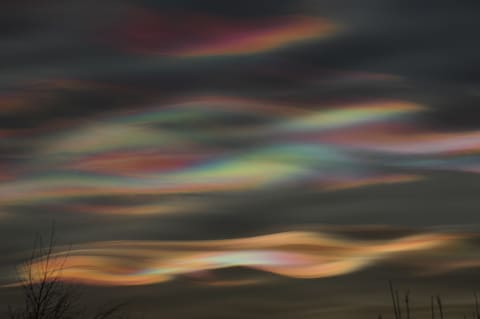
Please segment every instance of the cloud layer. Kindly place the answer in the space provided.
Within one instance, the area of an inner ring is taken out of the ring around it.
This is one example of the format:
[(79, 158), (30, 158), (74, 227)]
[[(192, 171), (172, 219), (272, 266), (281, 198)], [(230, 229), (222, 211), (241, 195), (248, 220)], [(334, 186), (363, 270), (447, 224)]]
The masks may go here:
[[(129, 241), (95, 242), (72, 248), (71, 250), (57, 253), (49, 260), (40, 260), (33, 264), (33, 280), (41, 280), (43, 272), (58, 273), (61, 280), (87, 284), (121, 286), (154, 284), (168, 281), (183, 275), (192, 275), (226, 268), (243, 267), (294, 278), (320, 278), (344, 275), (392, 259), (417, 253), (425, 253), (442, 255), (445, 262), (453, 258), (444, 252), (454, 244), (459, 245), (465, 236), (452, 234), (430, 233), (416, 234), (390, 240), (354, 241), (321, 233), (297, 232), (284, 232), (275, 234), (237, 239), (204, 241), (163, 242), (159, 241)], [(462, 267), (461, 263), (449, 263), (444, 270), (451, 270)], [(478, 263), (478, 259), (469, 262)], [(463, 267), (469, 267), (468, 261)]]

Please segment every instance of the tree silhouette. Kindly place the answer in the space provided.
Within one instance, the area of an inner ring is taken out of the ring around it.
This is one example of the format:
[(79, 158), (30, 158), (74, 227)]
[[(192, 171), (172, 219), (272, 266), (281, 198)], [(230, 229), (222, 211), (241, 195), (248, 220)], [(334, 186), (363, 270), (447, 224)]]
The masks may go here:
[(85, 318), (100, 319), (123, 318), (127, 316), (121, 310), (123, 303), (115, 304), (112, 306), (106, 306), (101, 309), (89, 314), (88, 308), (82, 305), (79, 300), (80, 291), (79, 287), (73, 284), (68, 284), (63, 281), (61, 275), (69, 256), (68, 254), (64, 255), (60, 260), (54, 251), (56, 244), (55, 229), (53, 224), (46, 243), (41, 236), (37, 235), (31, 254), (27, 260), (19, 267), (18, 274), (21, 284), (23, 300), (21, 304), (15, 307), (8, 306), (9, 319), (64, 319)]

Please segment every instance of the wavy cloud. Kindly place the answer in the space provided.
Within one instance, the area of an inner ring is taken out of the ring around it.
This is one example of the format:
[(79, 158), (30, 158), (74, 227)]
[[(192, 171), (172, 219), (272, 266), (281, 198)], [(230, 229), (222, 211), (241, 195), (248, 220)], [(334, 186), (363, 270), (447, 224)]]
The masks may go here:
[[(480, 172), (477, 161), (480, 138), (476, 131), (463, 133), (430, 131), (416, 124), (417, 118), (427, 109), (422, 105), (392, 100), (378, 100), (345, 103), (329, 106), (296, 106), (292, 104), (222, 96), (202, 96), (174, 100), (128, 112), (117, 112), (103, 116), (78, 127), (40, 134), (38, 157), (34, 162), (24, 161), (17, 165), (9, 162), (8, 171), (1, 176), (0, 192), (4, 195), (0, 200), (5, 205), (40, 203), (59, 205), (67, 211), (127, 215), (147, 215), (194, 211), (196, 207), (204, 207), (213, 203), (209, 198), (196, 197), (180, 201), (168, 199), (172, 194), (200, 195), (251, 192), (302, 185), (317, 191), (339, 191), (344, 189), (383, 184), (414, 182), (423, 178), (422, 170), (430, 170)], [(142, 203), (116, 203), (115, 199), (136, 196), (161, 196)], [(95, 203), (95, 198), (110, 198), (110, 202)]]
[[(405, 236), (397, 239), (372, 241), (362, 240), (352, 240), (323, 233), (295, 232), (286, 232), (268, 235), (236, 239), (201, 241), (130, 241), (96, 242), (73, 247), (70, 251), (56, 253), (49, 265), (52, 271), (61, 266), (61, 280), (97, 285), (144, 285), (165, 282), (180, 276), (234, 267), (243, 267), (293, 278), (322, 278), (348, 274), (406, 254), (425, 252), (440, 251), (454, 244), (459, 244), (464, 235), (428, 233)], [(34, 274), (40, 273), (45, 267), (44, 261), (41, 260), (34, 264)]]
[(177, 57), (197, 57), (227, 55), (238, 55), (260, 53), (310, 40), (315, 40), (333, 34), (337, 28), (332, 22), (315, 17), (299, 16), (273, 17), (269, 18), (244, 20), (227, 19), (214, 16), (195, 14), (164, 14), (135, 10), (129, 16), (125, 24), (117, 29), (116, 33), (122, 46), (131, 52), (162, 55)]

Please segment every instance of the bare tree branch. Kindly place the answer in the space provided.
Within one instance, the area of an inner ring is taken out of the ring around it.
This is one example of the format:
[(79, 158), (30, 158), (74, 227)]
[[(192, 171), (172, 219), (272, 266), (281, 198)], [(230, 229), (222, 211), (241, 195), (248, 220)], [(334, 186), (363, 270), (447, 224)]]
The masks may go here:
[[(81, 307), (77, 301), (79, 287), (65, 283), (62, 279), (62, 272), (65, 268), (69, 253), (59, 255), (55, 254), (56, 241), (55, 232), (55, 226), (53, 223), (51, 229), (48, 239), (45, 243), (42, 237), (37, 235), (34, 242), (32, 251), (29, 257), (18, 270), (18, 276), (22, 282), (21, 286), (23, 294), (23, 305), (19, 307), (15, 308), (8, 306), (9, 319), (71, 319), (85, 317), (87, 307)], [(124, 317), (120, 311), (125, 303), (121, 303), (93, 312), (89, 317), (93, 319), (100, 319), (119, 318)]]

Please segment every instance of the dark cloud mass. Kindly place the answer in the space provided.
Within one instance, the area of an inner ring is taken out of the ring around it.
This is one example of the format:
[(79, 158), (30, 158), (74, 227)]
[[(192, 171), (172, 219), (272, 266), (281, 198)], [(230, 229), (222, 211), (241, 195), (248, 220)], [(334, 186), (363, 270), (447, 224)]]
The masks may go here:
[(478, 288), (480, 157), (480, 47), (476, 36), (480, 27), (480, 5), (474, 1), (281, 0), (271, 1), (128, 1), (3, 1), (0, 6), (0, 297), (7, 303), (18, 302), (16, 267), (29, 252), (35, 233), (47, 233), (52, 221), (56, 223), (59, 259), (71, 244), (70, 259), (63, 280), (83, 284), (92, 303), (100, 296), (131, 300), (130, 311), (148, 318), (263, 318), (372, 317), (388, 311), (388, 282), (390, 278), (417, 296), (416, 314), (430, 316), (419, 304), (438, 292), (450, 299), (451, 314), (460, 316), (470, 303), (470, 292)]

